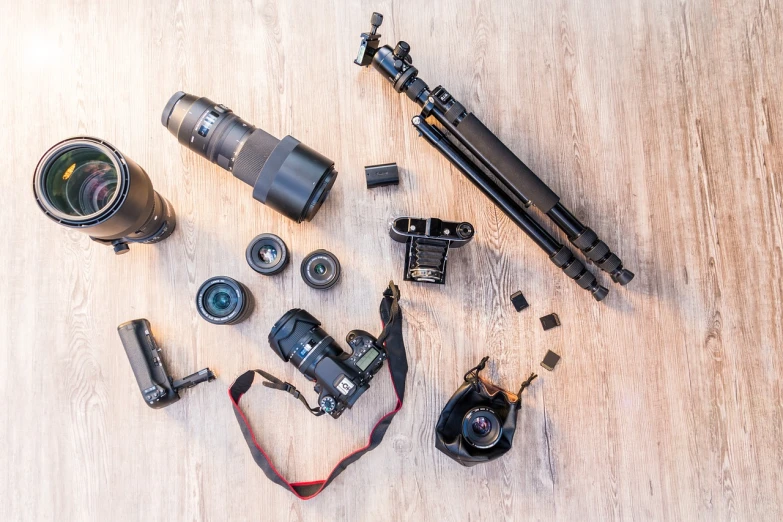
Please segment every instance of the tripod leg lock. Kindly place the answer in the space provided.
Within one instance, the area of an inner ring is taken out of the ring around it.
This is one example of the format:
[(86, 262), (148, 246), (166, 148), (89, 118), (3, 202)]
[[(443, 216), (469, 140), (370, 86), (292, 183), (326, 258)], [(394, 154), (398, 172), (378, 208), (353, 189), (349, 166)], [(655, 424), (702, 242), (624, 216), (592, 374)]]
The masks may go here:
[(598, 301), (603, 300), (608, 294), (608, 289), (598, 284), (595, 277), (585, 266), (579, 259), (575, 258), (569, 248), (565, 246), (561, 246), (559, 250), (549, 258), (557, 267), (561, 268), (566, 275), (574, 280), (582, 288), (591, 292), (594, 298)]

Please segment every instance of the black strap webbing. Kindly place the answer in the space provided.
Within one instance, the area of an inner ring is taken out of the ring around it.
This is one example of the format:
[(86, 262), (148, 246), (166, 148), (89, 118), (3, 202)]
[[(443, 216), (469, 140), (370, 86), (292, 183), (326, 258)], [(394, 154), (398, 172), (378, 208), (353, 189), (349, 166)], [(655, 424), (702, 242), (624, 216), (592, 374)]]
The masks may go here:
[(408, 366), (402, 334), (402, 315), (399, 305), (399, 289), (391, 281), (380, 304), (380, 316), (384, 327), (378, 338), (378, 344), (384, 346), (387, 354), (387, 360), (397, 401), (394, 409), (382, 417), (371, 431), (367, 445), (355, 451), (339, 461), (326, 479), (307, 482), (290, 483), (279, 473), (257, 441), (255, 435), (239, 405), (240, 398), (252, 387), (256, 372), (268, 380), (262, 384), (268, 387), (287, 391), (297, 398), (315, 415), (323, 414), (319, 408), (311, 408), (307, 402), (293, 386), (280, 380), (261, 370), (249, 370), (238, 377), (228, 390), (240, 428), (254, 460), (270, 480), (287, 489), (302, 500), (312, 499), (322, 491), (349, 465), (380, 444), (392, 420), (403, 404)]

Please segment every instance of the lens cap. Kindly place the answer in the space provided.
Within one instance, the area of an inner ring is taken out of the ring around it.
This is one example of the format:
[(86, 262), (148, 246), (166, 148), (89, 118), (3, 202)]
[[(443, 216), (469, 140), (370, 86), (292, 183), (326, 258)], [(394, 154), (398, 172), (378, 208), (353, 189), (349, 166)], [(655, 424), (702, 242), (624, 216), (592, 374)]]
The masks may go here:
[(339, 279), (341, 274), (341, 267), (337, 258), (331, 252), (321, 249), (310, 253), (302, 261), (300, 270), (302, 278), (307, 285), (316, 289), (326, 289), (335, 285)]
[(257, 236), (251, 241), (246, 250), (246, 259), (251, 268), (262, 275), (273, 275), (278, 273), (283, 270), (288, 263), (289, 259), (287, 248), (285, 244), (281, 238), (271, 233), (265, 233)]

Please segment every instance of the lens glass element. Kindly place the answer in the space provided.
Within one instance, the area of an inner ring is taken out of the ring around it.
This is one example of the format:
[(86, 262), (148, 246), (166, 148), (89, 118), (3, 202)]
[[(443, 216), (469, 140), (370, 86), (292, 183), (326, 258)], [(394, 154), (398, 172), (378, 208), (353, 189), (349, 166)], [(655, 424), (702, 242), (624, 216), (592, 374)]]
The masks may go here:
[(471, 427), (474, 433), (479, 436), (482, 437), (486, 435), (491, 431), (492, 427), (492, 422), (486, 416), (480, 416), (473, 418), (472, 422)]
[(325, 250), (317, 250), (307, 255), (302, 262), (300, 271), (303, 279), (308, 286), (318, 289), (325, 289), (335, 285), (339, 279), (341, 272), (340, 264), (336, 257), (331, 253)]
[(467, 443), (476, 448), (481, 449), (489, 449), (496, 445), (500, 439), (502, 434), (502, 424), (496, 413), (491, 408), (484, 406), (480, 406), (472, 409), (466, 413), (463, 419), (462, 430), (462, 435)]
[(259, 257), (262, 262), (266, 264), (271, 264), (277, 259), (278, 253), (276, 248), (272, 245), (262, 245), (259, 250)]
[(46, 170), (43, 181), (43, 187), (46, 198), (53, 207), (67, 215), (76, 217), (92, 215), (102, 210), (112, 201), (118, 186), (118, 172), (112, 159), (99, 149), (87, 146), (79, 146), (65, 151), (55, 158)]
[(262, 275), (273, 275), (279, 273), (288, 264), (288, 255), (286, 246), (281, 238), (273, 234), (265, 233), (257, 236), (251, 241), (246, 250), (246, 259), (251, 268)]
[(219, 318), (226, 317), (232, 313), (238, 304), (239, 297), (235, 289), (229, 285), (224, 283), (218, 283), (210, 287), (206, 292), (204, 296), (203, 303), (205, 309), (209, 314)]

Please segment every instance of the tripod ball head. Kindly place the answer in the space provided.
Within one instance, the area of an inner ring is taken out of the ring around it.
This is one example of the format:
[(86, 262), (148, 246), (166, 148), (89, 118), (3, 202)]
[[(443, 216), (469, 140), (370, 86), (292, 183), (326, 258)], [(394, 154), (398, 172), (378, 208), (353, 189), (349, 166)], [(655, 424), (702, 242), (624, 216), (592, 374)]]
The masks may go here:
[(383, 15), (377, 12), (373, 12), (371, 16), (370, 22), (372, 27), (372, 34), (374, 34), (381, 25), (383, 20)]

